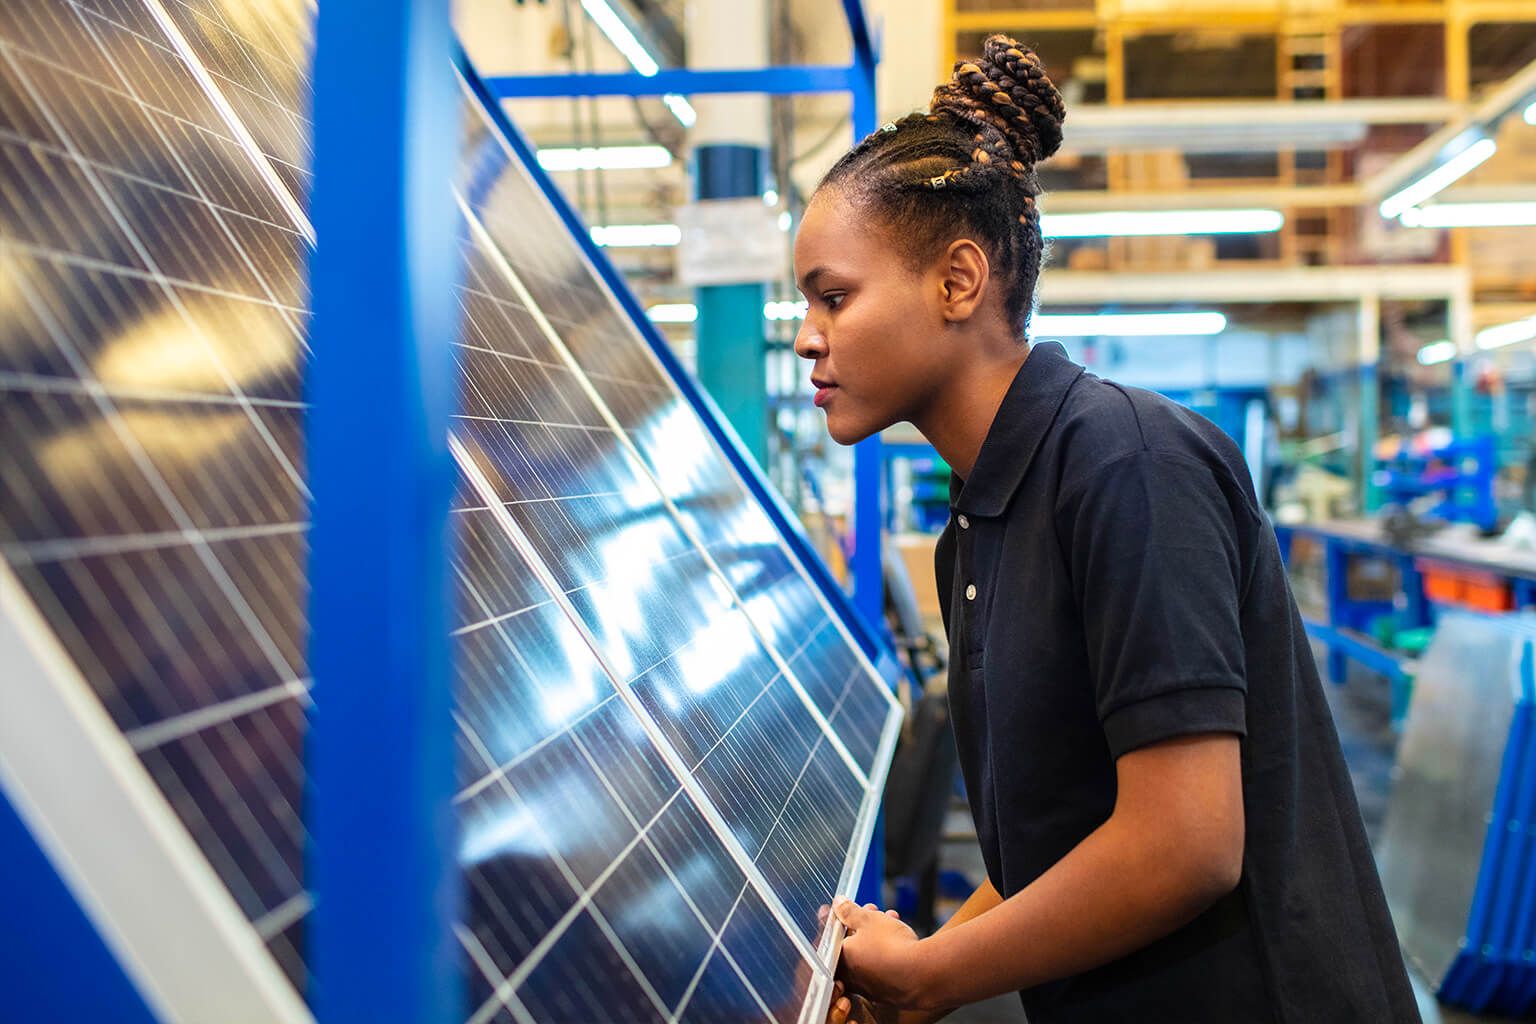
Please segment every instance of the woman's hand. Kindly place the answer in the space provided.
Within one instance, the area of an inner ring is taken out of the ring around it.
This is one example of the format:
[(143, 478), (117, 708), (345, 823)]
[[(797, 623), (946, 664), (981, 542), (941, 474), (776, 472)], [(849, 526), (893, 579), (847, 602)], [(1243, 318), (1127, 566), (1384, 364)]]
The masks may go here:
[(835, 985), (825, 1024), (898, 1024), (899, 1014), (895, 1008), (885, 1005), (874, 1004), (862, 996), (846, 993), (843, 983), (839, 980)]
[[(833, 912), (848, 930), (841, 947), (839, 972), (851, 992), (866, 996), (877, 1005), (894, 1009), (923, 1006), (923, 975), (918, 935), (901, 921), (894, 911), (881, 912), (874, 904), (859, 906), (851, 900), (841, 899), (834, 903)], [(842, 997), (835, 996), (832, 1005), (835, 1012)], [(846, 1021), (859, 1019), (845, 1016)]]

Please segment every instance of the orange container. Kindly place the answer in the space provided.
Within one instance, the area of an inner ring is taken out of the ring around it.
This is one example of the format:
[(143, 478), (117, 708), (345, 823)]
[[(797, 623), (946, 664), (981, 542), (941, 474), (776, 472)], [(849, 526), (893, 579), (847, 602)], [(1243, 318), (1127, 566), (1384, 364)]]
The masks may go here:
[(1421, 574), (1426, 597), (1433, 602), (1464, 607), (1485, 612), (1502, 612), (1513, 610), (1513, 595), (1508, 582), (1495, 574), (1431, 561), (1417, 560), (1416, 564)]
[(1482, 577), (1480, 573), (1477, 577), (1469, 576), (1462, 581), (1462, 603), (1467, 607), (1475, 610), (1487, 612), (1504, 612), (1513, 610), (1513, 600), (1510, 587), (1505, 581), (1493, 576)]
[(1424, 591), (1427, 598), (1433, 602), (1445, 604), (1460, 604), (1463, 599), (1463, 580), (1453, 573), (1437, 568), (1433, 569), (1421, 568)]

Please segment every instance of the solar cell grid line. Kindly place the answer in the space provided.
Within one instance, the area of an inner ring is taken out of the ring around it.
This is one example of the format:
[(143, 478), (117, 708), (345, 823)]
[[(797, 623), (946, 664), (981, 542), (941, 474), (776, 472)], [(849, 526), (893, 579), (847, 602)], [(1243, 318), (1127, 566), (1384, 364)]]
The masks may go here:
[[(744, 854), (732, 847), (731, 832), (719, 819), (716, 810), (643, 713), (625, 684), (605, 663), (595, 638), (581, 626), (581, 619), (531, 541), (502, 506), (492, 486), (466, 448), (452, 435), (449, 441), (462, 470), (484, 505), (501, 524), (505, 537), (540, 578), (562, 613), (562, 628), (575, 631), (584, 646), (577, 651), (563, 644), (515, 644), (518, 651), (547, 651), (564, 647), (570, 657), (583, 654), (606, 675), (606, 685), (615, 688), (623, 703), (617, 708), (647, 741), (631, 746), (632, 756), (642, 758), (623, 773), (602, 773), (590, 747), (577, 739), (586, 765), (601, 778), (614, 806), (627, 816), (640, 807), (655, 806), (658, 792), (673, 789), (666, 807), (679, 791), (687, 795), (689, 812), (699, 820), (695, 829), (708, 828), (675, 851), (656, 851), (664, 869), (709, 842), (731, 850), (728, 862), (760, 895), (774, 896)], [(564, 941), (564, 930), (575, 924), (581, 913), (567, 913), (551, 927), (509, 976), (511, 983), (500, 987), (512, 992), (524, 978), (533, 977), (543, 961), (536, 953), (547, 953)], [(488, 748), (477, 742), (477, 751), (489, 772), (505, 786), (511, 773)], [(798, 939), (798, 933), (779, 918), (781, 945)], [(791, 955), (809, 959), (811, 950), (802, 941), (788, 946)], [(594, 801), (562, 801), (563, 814), (570, 815), (576, 806)], [(590, 857), (587, 872), (597, 869), (612, 858)], [(572, 830), (588, 836), (601, 830), (584, 827)], [(612, 754), (618, 744), (598, 744)], [(580, 874), (558, 859), (564, 871)], [(563, 779), (572, 778), (568, 772), (556, 774)], [(492, 610), (482, 606), (480, 615)], [(467, 730), (478, 740), (478, 732)], [(540, 819), (531, 814), (531, 823)]]
[[(736, 738), (711, 759), (695, 764), (711, 797), (726, 809), (728, 819), (754, 853), (779, 867), (778, 876), (814, 874), (810, 854), (799, 847), (796, 838), (782, 836), (778, 846), (768, 847), (765, 839), (798, 786), (797, 765), (779, 762), (785, 739), (806, 733), (806, 728), (779, 729), (776, 735), (764, 731), (761, 722), (750, 722), (743, 726), (731, 726)], [(661, 722), (673, 742), (687, 746), (687, 737), (678, 735), (677, 709), (660, 705), (648, 679), (634, 684), (646, 702), (647, 710)], [(817, 906), (830, 900), (845, 859), (841, 849), (821, 885), (825, 890), (820, 899), (798, 907), (796, 916), (813, 934), (830, 935), (831, 929), (810, 928)], [(765, 791), (759, 771), (764, 757), (769, 764), (778, 764), (792, 785), (778, 792)], [(598, 606), (582, 613), (590, 628), (603, 632), (606, 621), (613, 619), (612, 609), (603, 609), (602, 590), (596, 590)], [(783, 676), (783, 665), (746, 618), (742, 618), (742, 636), (750, 645), (754, 640), (775, 663), (778, 673)], [(767, 709), (774, 721), (787, 722), (788, 707), (783, 705)], [(837, 784), (833, 779), (819, 774), (808, 784), (824, 788)], [(844, 832), (845, 844), (853, 840), (857, 827), (851, 816)], [(565, 552), (550, 552), (547, 544), (536, 545), (544, 557), (565, 558)], [(615, 646), (611, 639), (605, 643), (600, 635), (599, 642), (609, 658), (614, 657)], [(715, 572), (708, 575), (729, 599), (729, 589)], [(815, 712), (802, 692), (798, 697), (805, 714)], [(607, 591), (615, 603), (622, 604), (627, 594)], [(852, 775), (848, 781), (863, 791), (866, 782)], [(635, 583), (622, 578), (618, 589), (627, 592)], [(825, 734), (825, 726), (806, 723), (810, 731)], [(580, 533), (589, 537), (598, 531), (588, 525)], [(667, 680), (663, 680), (660, 701), (666, 702)], [(649, 625), (655, 625), (657, 610), (653, 605)], [(621, 675), (627, 674), (625, 667), (615, 667)]]
[[(538, 306), (515, 270), (503, 260), (501, 268), (531, 316), (547, 337), (552, 348), (569, 360), (577, 382), (587, 391), (593, 407), (603, 416), (621, 445), (634, 454), (640, 465), (646, 464), (634, 448), (627, 433), (602, 403), (602, 399), (569, 354), (559, 334)], [(780, 671), (791, 684), (833, 747), (845, 761), (861, 787), (867, 786), (868, 778), (865, 771), (851, 755), (827, 722), (822, 710), (808, 694), (769, 640), (748, 617), (752, 630)], [(710, 568), (729, 590), (727, 579), (700, 542), (696, 534), (689, 538), (703, 555)], [(656, 485), (660, 499), (677, 523), (684, 524), (672, 502), (661, 489), (653, 473), (647, 468), (647, 476)], [(486, 233), (475, 212), (466, 204), (462, 204), (462, 211), (473, 232)], [(484, 240), (488, 248), (495, 242), (487, 235)]]
[[(18, 578), (121, 729), (138, 741), (142, 762), (247, 917), (276, 929), (302, 889), (299, 882), (302, 696), (250, 701), (304, 680), (302, 615), (294, 611), (302, 533), (267, 529), (303, 520), (303, 483), (297, 470), (299, 322), (296, 252), (303, 245), (241, 151), (152, 21), (129, 5), (39, 4), (8, 8), (0, 27), (0, 258), (9, 288), (0, 401), (8, 444), (0, 457), (0, 540)], [(298, 984), (302, 970), (291, 927), (270, 948)], [(234, 322), (242, 325), (244, 349), (218, 347)]]
[[(248, 42), (226, 24), (219, 7), (226, 12), (242, 12), (257, 24), (271, 25), (259, 14), (262, 4), (248, 3), (221, 5), (181, 0), (142, 0), (170, 41), (197, 76), (205, 92), (214, 100), (231, 131), (256, 159), (276, 194), (289, 208), (295, 222), (306, 223), (308, 194), (312, 184), (313, 124), (299, 114), (303, 98), (312, 94), (312, 83), (306, 70), (308, 61), (300, 63), (290, 59), (304, 35), (313, 40), (313, 26), (292, 15), (287, 45), (274, 48), (290, 52), (264, 63), (269, 71), (279, 64), (295, 77), (281, 86), (268, 81), (260, 57), (250, 51)], [(192, 30), (203, 45), (194, 47), (182, 27)], [(293, 5), (295, 0), (281, 0), (278, 6)], [(259, 141), (252, 131), (252, 125), (263, 134)], [(210, 65), (221, 69), (217, 79)]]

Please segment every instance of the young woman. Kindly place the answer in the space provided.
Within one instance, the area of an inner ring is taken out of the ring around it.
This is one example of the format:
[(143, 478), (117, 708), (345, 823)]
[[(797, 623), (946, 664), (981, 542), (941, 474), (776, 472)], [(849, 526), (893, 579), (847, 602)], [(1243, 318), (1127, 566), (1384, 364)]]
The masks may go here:
[(953, 468), (950, 522), (938, 544), (937, 567), (951, 650), (949, 694), (964, 776), (988, 877), (941, 932), (921, 940), (895, 917), (841, 900), (834, 909), (848, 929), (831, 1019), (936, 1020), (950, 1008), (1017, 989), (1032, 1024), (1089, 1021), (1250, 1022), (1418, 1021), (1417, 1011), (1324, 696), (1274, 539), (1237, 447), (1211, 423), (1152, 393), (1121, 387), (1083, 371), (1055, 344), (1028, 345), (1027, 328), (1043, 253), (1034, 166), (1061, 143), (1064, 106), (1035, 54), (997, 35), (934, 94), (930, 108), (875, 131), (833, 167), (814, 196), (795, 244), (796, 273), (810, 309), (798, 339), (832, 438), (849, 445), (901, 420), (913, 423)]

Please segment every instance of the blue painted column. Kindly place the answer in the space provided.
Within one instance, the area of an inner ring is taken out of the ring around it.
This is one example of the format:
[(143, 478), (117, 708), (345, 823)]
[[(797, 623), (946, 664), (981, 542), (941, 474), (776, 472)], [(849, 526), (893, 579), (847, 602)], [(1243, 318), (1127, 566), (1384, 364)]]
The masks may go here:
[(1452, 434), (1457, 440), (1469, 438), (1472, 434), (1471, 387), (1468, 379), (1470, 357), (1459, 354), (1451, 364)]
[[(1347, 573), (1348, 573), (1349, 555), (1343, 544), (1330, 537), (1325, 540), (1325, 563), (1328, 624), (1336, 631), (1349, 625)], [(1331, 683), (1342, 685), (1347, 680), (1348, 656), (1342, 648), (1330, 640), (1328, 658), (1328, 672)]]
[(459, 112), (452, 70), (453, 41), (447, 0), (325, 0), (318, 15), (315, 67), (315, 183), (312, 212), (319, 244), (311, 266), (314, 354), (309, 371), (308, 461), (313, 500), (310, 657), (315, 703), (308, 740), (308, 883), (316, 899), (307, 937), (313, 975), (308, 997), (320, 1023), (398, 1021), (433, 1024), (464, 1020), (462, 973), (452, 933), (460, 886), (451, 796), (455, 785), (448, 613), (448, 514), (455, 476), (446, 437), (456, 388), (450, 344), (456, 333), (460, 219), (452, 196)]
[(1380, 381), (1379, 376), (1380, 344), (1380, 298), (1376, 294), (1361, 297), (1357, 317), (1358, 347), (1359, 421), (1357, 430), (1360, 508), (1369, 515), (1379, 507), (1379, 489), (1375, 482), (1375, 450), (1379, 432)]
[[(881, 505), (884, 462), (881, 437), (876, 435), (856, 445), (854, 454), (853, 552), (851, 562), (854, 605), (877, 633), (884, 633), (884, 590), (881, 552), (884, 517)], [(874, 55), (865, 53), (856, 46), (854, 64), (858, 72), (851, 98), (853, 138), (855, 143), (877, 129), (875, 73)]]
[(1473, 433), (1472, 417), (1472, 383), (1469, 379), (1471, 362), (1476, 355), (1472, 292), (1470, 281), (1462, 283), (1448, 301), (1448, 336), (1456, 348), (1456, 356), (1451, 365), (1451, 424), (1453, 436), (1458, 440), (1469, 439)]
[[(855, 445), (854, 466), (853, 551), (851, 561), (854, 606), (877, 634), (884, 634), (884, 591), (882, 554), (884, 518), (881, 505), (884, 462), (881, 437), (877, 434)], [(862, 4), (856, 1), (849, 10), (851, 23), (856, 9), (860, 25), (853, 24), (855, 80), (851, 98), (853, 139), (855, 143), (876, 129), (875, 53), (861, 44)], [(884, 811), (877, 818), (864, 868), (855, 896), (857, 902), (884, 905)]]

